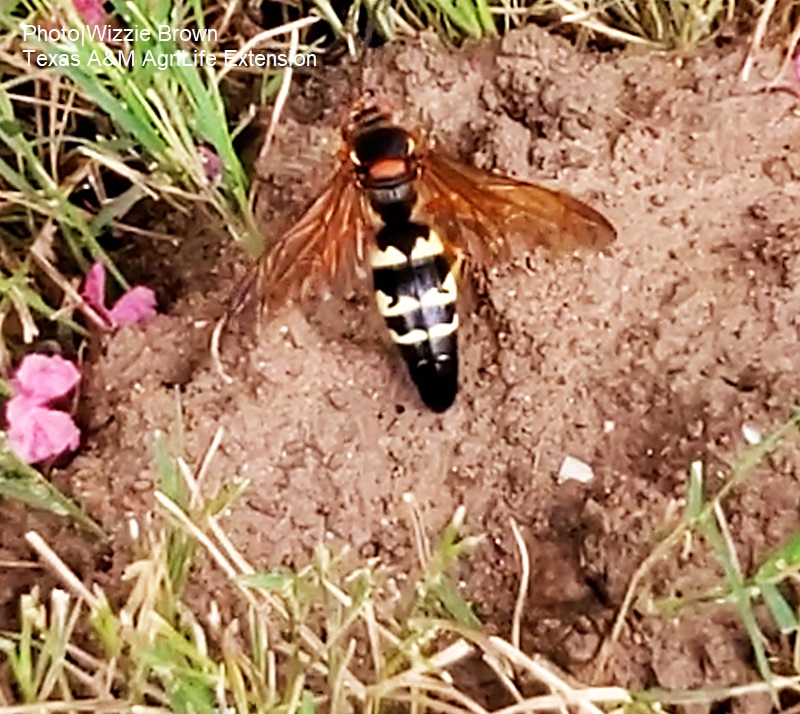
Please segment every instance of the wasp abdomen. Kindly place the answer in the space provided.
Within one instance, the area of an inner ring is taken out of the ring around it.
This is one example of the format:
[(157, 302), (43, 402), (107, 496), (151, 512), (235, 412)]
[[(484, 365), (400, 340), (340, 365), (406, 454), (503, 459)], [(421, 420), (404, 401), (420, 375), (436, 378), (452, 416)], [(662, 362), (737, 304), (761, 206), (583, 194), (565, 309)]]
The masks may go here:
[(446, 253), (438, 235), (426, 226), (411, 222), (386, 224), (377, 234), (371, 258), (377, 304), (393, 339), (407, 363), (412, 377), (426, 405), (438, 412), (446, 410), (453, 402), (457, 393), (458, 369), (456, 332), (458, 327), (456, 270), (454, 262)]

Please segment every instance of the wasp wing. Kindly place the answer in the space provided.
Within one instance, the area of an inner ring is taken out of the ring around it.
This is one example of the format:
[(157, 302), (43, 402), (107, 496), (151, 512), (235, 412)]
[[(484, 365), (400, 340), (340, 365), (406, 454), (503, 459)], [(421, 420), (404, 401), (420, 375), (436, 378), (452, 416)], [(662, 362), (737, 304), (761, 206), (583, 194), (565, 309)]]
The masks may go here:
[(616, 230), (603, 215), (569, 194), (540, 185), (490, 173), (461, 163), (430, 149), (422, 158), (419, 188), (425, 217), (440, 229), (448, 240), (479, 263), (488, 263), (495, 259), (507, 257), (514, 247), (531, 248), (539, 245), (558, 251), (570, 251), (581, 248), (601, 249), (609, 245), (616, 237)]
[(264, 306), (269, 310), (274, 310), (288, 302), (303, 299), (311, 289), (326, 285), (343, 288), (351, 284), (358, 265), (362, 263), (365, 255), (365, 242), (368, 229), (364, 199), (356, 184), (352, 166), (344, 163), (335, 174), (325, 189), (296, 223), (267, 250), (259, 266), (259, 290)]

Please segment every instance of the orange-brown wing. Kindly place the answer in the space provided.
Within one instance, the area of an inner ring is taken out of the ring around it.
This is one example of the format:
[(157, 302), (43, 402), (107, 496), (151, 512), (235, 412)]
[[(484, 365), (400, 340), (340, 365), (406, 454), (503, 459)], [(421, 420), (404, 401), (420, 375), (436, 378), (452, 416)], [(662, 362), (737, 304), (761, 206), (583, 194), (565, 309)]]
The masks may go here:
[(364, 200), (356, 184), (351, 165), (343, 164), (333, 177), (327, 187), (296, 223), (267, 250), (259, 265), (259, 291), (266, 309), (273, 311), (287, 302), (302, 299), (311, 289), (318, 289), (326, 285), (342, 288), (349, 286), (359, 264), (363, 263), (368, 225)]
[(494, 174), (463, 164), (431, 150), (422, 157), (419, 187), (425, 217), (436, 225), (455, 246), (466, 251), (471, 258), (483, 263), (508, 256), (513, 247), (529, 248), (541, 246), (560, 251), (570, 251), (581, 248), (604, 249), (616, 238), (616, 231), (610, 222), (597, 211), (566, 193), (539, 185)]

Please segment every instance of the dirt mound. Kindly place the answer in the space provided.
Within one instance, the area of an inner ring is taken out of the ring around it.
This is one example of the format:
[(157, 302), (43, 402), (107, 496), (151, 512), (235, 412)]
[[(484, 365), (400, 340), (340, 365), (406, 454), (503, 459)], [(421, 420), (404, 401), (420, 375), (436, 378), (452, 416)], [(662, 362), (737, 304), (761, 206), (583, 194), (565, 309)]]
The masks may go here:
[[(585, 678), (631, 576), (683, 495), (689, 461), (703, 457), (712, 469), (742, 441), (743, 423), (764, 428), (786, 417), (799, 387), (800, 244), (800, 101), (790, 93), (757, 93), (736, 83), (744, 48), (707, 48), (696, 55), (580, 54), (565, 40), (530, 29), (511, 33), (501, 42), (450, 54), (429, 41), (389, 47), (374, 57), (363, 81), (392, 95), (407, 122), (430, 127), (440, 143), (470, 162), (522, 177), (556, 182), (603, 211), (619, 229), (619, 241), (608, 254), (556, 260), (543, 253), (497, 269), (490, 277), (489, 300), (461, 328), (462, 388), (454, 408), (439, 416), (422, 407), (399, 356), (389, 350), (368, 292), (319, 303), (308, 316), (295, 309), (259, 331), (243, 319), (222, 340), (223, 361), (234, 382), (223, 382), (209, 359), (208, 337), (221, 303), (243, 271), (224, 259), (216, 276), (202, 276), (191, 264), (193, 251), (205, 259), (222, 235), (189, 224), (177, 273), (192, 274), (172, 310), (146, 327), (118, 332), (93, 368), (86, 400), (90, 443), (69, 469), (73, 489), (93, 514), (124, 543), (126, 517), (152, 511), (152, 432), (163, 429), (197, 462), (219, 426), (226, 432), (211, 475), (216, 479), (247, 477), (253, 482), (226, 525), (234, 541), (259, 568), (300, 560), (320, 539), (348, 543), (363, 554), (401, 563), (413, 556), (403, 495), (414, 493), (431, 533), (442, 527), (459, 505), (465, 504), (472, 529), (490, 536), (463, 575), (490, 626), (507, 635), (519, 572), (508, 519), (523, 526), (534, 567), (524, 643)], [(639, 611), (616, 651), (609, 678), (627, 686), (696, 686), (746, 680), (752, 671), (744, 632), (730, 615), (671, 623)], [(298, 91), (268, 162), (263, 215), (270, 231), (315, 194), (338, 143), (337, 126), (349, 91), (344, 79), (322, 72)], [(785, 464), (740, 491), (727, 509), (745, 569), (800, 526), (800, 495), (792, 467)], [(691, 559), (659, 570), (658, 593), (693, 592), (720, 579), (713, 559), (699, 547)], [(566, 455), (590, 463), (596, 477), (587, 485), (555, 479)], [(770, 703), (752, 699), (736, 704), (756, 711)]]

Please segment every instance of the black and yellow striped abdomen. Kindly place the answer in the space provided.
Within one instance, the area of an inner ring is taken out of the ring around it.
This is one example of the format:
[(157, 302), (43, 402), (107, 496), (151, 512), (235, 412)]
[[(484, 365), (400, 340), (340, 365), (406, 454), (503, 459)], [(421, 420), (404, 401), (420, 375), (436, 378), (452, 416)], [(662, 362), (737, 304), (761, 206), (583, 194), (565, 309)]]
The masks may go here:
[(371, 258), (375, 291), (378, 308), (385, 320), (393, 340), (398, 345), (425, 404), (440, 413), (450, 407), (456, 397), (458, 380), (457, 329), (457, 267), (454, 260), (447, 254), (437, 234), (428, 227), (414, 222), (405, 221), (386, 224), (376, 236)]

